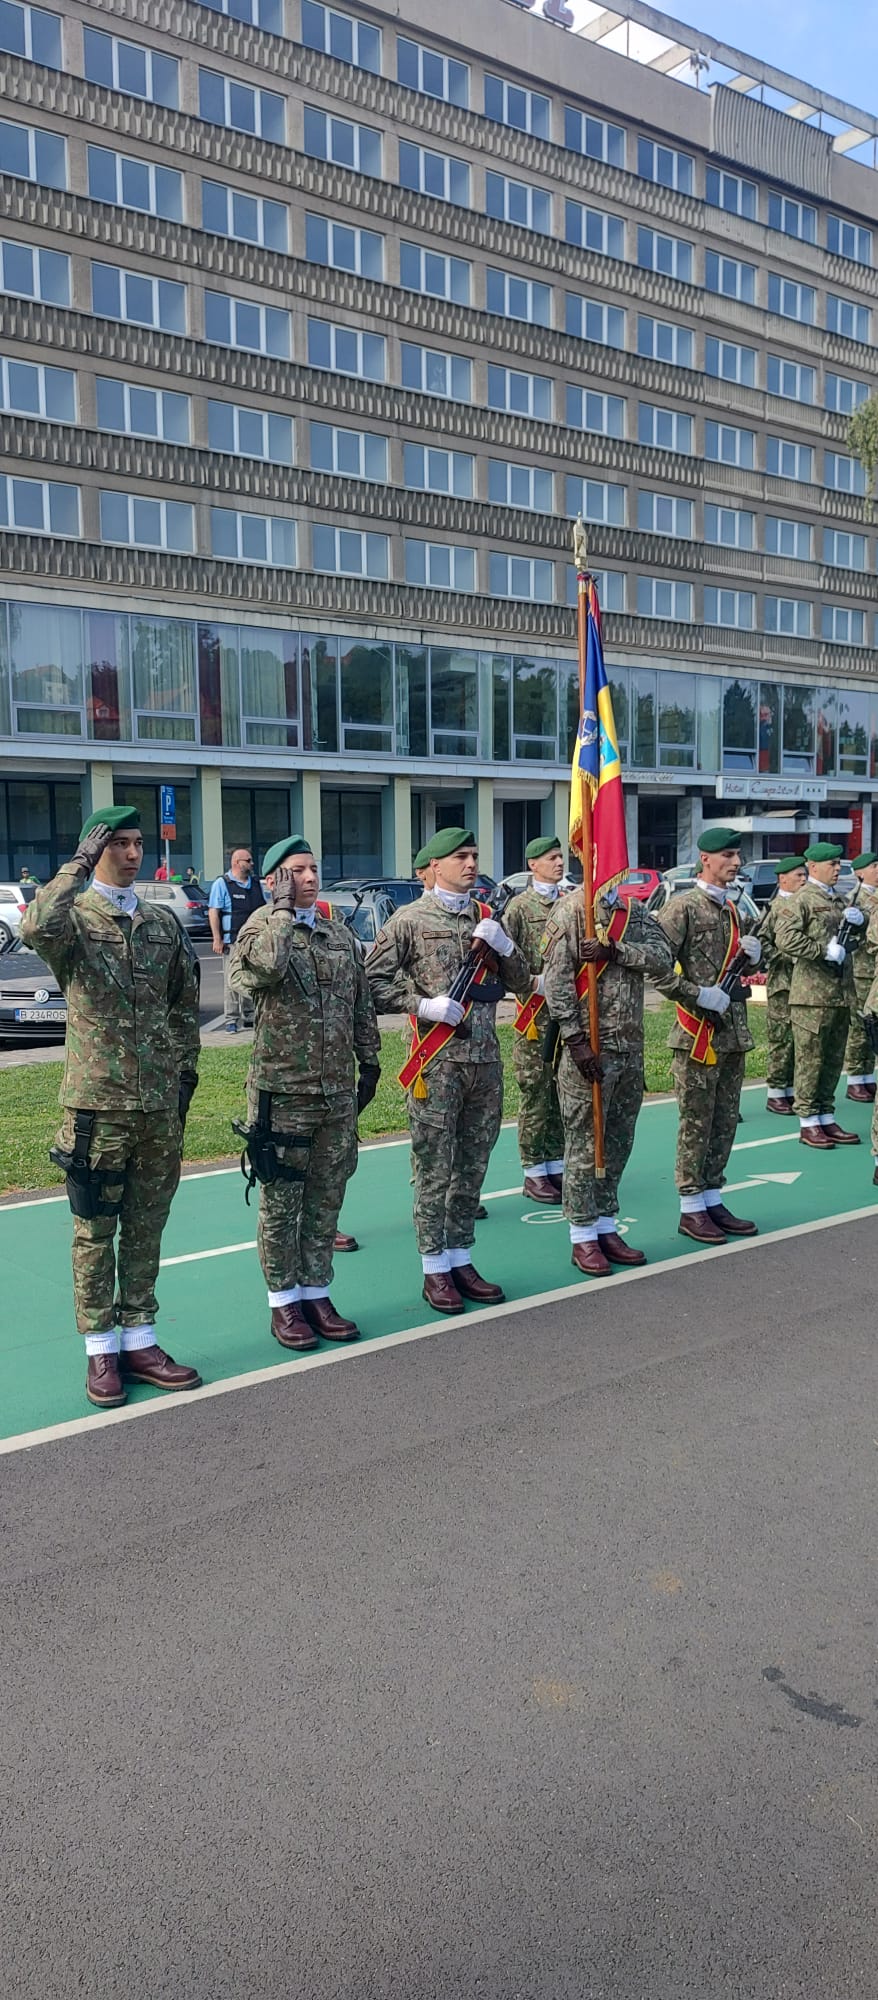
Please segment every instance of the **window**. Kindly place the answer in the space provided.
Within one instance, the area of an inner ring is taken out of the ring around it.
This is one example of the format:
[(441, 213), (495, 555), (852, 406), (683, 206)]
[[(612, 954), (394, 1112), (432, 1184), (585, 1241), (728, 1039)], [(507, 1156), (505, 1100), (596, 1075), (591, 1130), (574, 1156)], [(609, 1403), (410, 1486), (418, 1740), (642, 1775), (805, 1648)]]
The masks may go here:
[(288, 209), (286, 204), (250, 195), (220, 183), (202, 180), (202, 227), (208, 231), (283, 252), (288, 250)]
[(693, 190), (694, 163), (691, 156), (643, 137), (638, 137), (638, 174), (643, 178), (685, 194), (691, 194)]
[(549, 285), (523, 278), (490, 266), (487, 270), (487, 308), (489, 312), (544, 326), (551, 326), (552, 291)]
[(746, 346), (708, 336), (705, 343), (705, 369), (709, 376), (751, 387), (755, 385), (756, 375), (756, 351)]
[(76, 419), (76, 377), (73, 371), (3, 357), (0, 361), (0, 407), (10, 413), (22, 414), (50, 421), (74, 423)]
[(668, 450), (689, 454), (692, 449), (693, 421), (690, 416), (669, 409), (640, 403), (638, 415), (638, 439), (641, 444), (653, 445)]
[(212, 450), (261, 460), (271, 463), (290, 465), (294, 462), (292, 418), (278, 413), (211, 399), (208, 403), (208, 442)]
[(757, 189), (754, 183), (730, 173), (708, 166), (706, 176), (706, 200), (707, 204), (749, 219), (757, 219)]
[(824, 455), (824, 484), (828, 489), (844, 493), (860, 495), (865, 495), (865, 472), (859, 460), (844, 454), (831, 452), (827, 450)]
[(279, 308), (259, 306), (250, 301), (207, 290), (205, 294), (205, 337), (207, 341), (289, 360), (291, 349), (291, 317), (289, 312)]
[(771, 190), (768, 195), (768, 226), (804, 242), (816, 243), (816, 210), (810, 206)]
[(625, 134), (622, 128), (586, 114), (567, 106), (565, 110), (565, 146), (569, 149), (588, 157), (619, 167), (625, 167)]
[(637, 611), (640, 616), (661, 618), (683, 622), (691, 622), (692, 610), (692, 585), (663, 579), (641, 576), (637, 577)]
[(294, 568), (296, 564), (296, 523), (287, 517), (269, 517), (253, 512), (211, 507), (211, 544), (213, 556), (218, 559), (266, 564), (281, 568)]
[(385, 339), (383, 335), (359, 332), (338, 324), (308, 318), (308, 359), (311, 366), (383, 383), (385, 379)]
[(705, 261), (705, 288), (710, 292), (751, 304), (755, 302), (756, 288), (756, 267), (719, 253), (708, 250)]
[(173, 281), (152, 278), (101, 263), (92, 263), (92, 309), (96, 315), (179, 334), (186, 333), (186, 286)]
[(547, 191), (488, 169), (486, 176), (486, 213), (491, 217), (544, 233), (551, 231), (551, 197)]
[(871, 311), (866, 305), (854, 303), (829, 293), (826, 302), (826, 325), (828, 330), (865, 344), (871, 343)]
[(488, 408), (500, 410), (550, 421), (552, 416), (552, 379), (488, 363)]
[(640, 225), (637, 230), (637, 263), (642, 268), (673, 277), (685, 282), (692, 282), (693, 246), (687, 242)]
[(704, 536), (705, 544), (750, 550), (755, 547), (755, 516), (752, 512), (724, 507), (714, 504), (706, 504), (704, 511)]
[(823, 605), (821, 619), (822, 638), (833, 643), (863, 646), (867, 643), (866, 634), (866, 615), (864, 611), (841, 606)]
[(581, 514), (584, 520), (602, 525), (625, 526), (625, 490), (623, 485), (567, 475), (566, 483), (566, 514), (571, 517)]
[(690, 500), (671, 496), (651, 491), (641, 490), (638, 494), (637, 526), (640, 531), (651, 533), (659, 533), (688, 540), (692, 539), (693, 515), (693, 504)]
[(397, 76), (400, 83), (431, 96), (465, 108), (469, 106), (469, 71), (468, 66), (402, 36), (397, 36)]
[(810, 560), (812, 555), (812, 531), (810, 525), (793, 519), (767, 515), (765, 521), (765, 548), (767, 553), (803, 561)]
[(872, 231), (830, 213), (827, 219), (827, 247), (831, 251), (868, 266), (872, 265)]
[(704, 593), (704, 623), (709, 626), (748, 630), (755, 629), (755, 599), (752, 593), (706, 586)]
[(190, 441), (190, 399), (187, 395), (169, 391), (145, 388), (112, 378), (97, 377), (97, 420), (99, 429), (187, 445)]
[(790, 318), (804, 324), (814, 324), (816, 317), (816, 293), (814, 288), (782, 277), (775, 273), (769, 273), (768, 294), (768, 310), (778, 315)]
[(551, 514), (553, 502), (553, 476), (550, 470), (517, 463), (490, 459), (488, 496), (491, 503), (518, 507)]
[(0, 172), (23, 178), (60, 189), (66, 189), (67, 179), (66, 140), (58, 134), (27, 125), (0, 120)]
[(490, 595), (536, 602), (552, 602), (554, 598), (554, 565), (551, 561), (513, 556), (496, 551), (489, 556), (489, 587)]
[(550, 139), (550, 100), (545, 96), (509, 82), (490, 74), (485, 75), (485, 115), (490, 119), (542, 139)]
[(808, 601), (767, 596), (764, 601), (764, 628), (767, 633), (799, 637), (809, 637), (811, 632), (812, 607)]
[(619, 259), (624, 259), (624, 225), (621, 218), (583, 205), (568, 198), (565, 203), (565, 235), (567, 243), (595, 251), (601, 254)]
[(303, 44), (376, 74), (381, 71), (381, 42), (379, 29), (315, 0), (302, 0), (301, 27)]
[(640, 355), (689, 368), (693, 366), (694, 338), (691, 329), (644, 315), (638, 315), (637, 351)]
[(179, 109), (179, 64), (176, 58), (86, 26), (83, 31), (85, 77), (90, 81), (171, 109)]
[(310, 426), (311, 464), (314, 469), (351, 477), (384, 483), (387, 479), (387, 439), (375, 433), (344, 429), (313, 421)]
[(132, 494), (104, 491), (100, 495), (101, 540), (108, 543), (189, 553), (194, 550), (194, 507), (188, 503), (151, 499)]
[(351, 272), (364, 277), (381, 280), (383, 276), (383, 237), (375, 232), (353, 227), (309, 213), (306, 217), (306, 256), (310, 261)]
[(399, 139), (399, 180), (401, 186), (465, 207), (470, 205), (470, 168), (465, 161), (424, 147), (407, 140)]
[(468, 358), (426, 348), (414, 343), (402, 342), (402, 383), (405, 387), (467, 403), (471, 401), (471, 363)]
[(565, 296), (566, 303), (565, 314), (566, 332), (576, 337), (623, 349), (625, 345), (625, 311), (619, 307), (597, 303), (568, 292)]
[(76, 486), (10, 476), (0, 476), (0, 527), (23, 532), (75, 537), (80, 535), (80, 489)]
[(620, 438), (625, 436), (625, 399), (599, 392), (582, 390), (568, 383), (566, 391), (566, 423), (573, 428)]
[(102, 147), (89, 145), (87, 149), (88, 179), (88, 192), (93, 199), (123, 206), (174, 221), (183, 221), (183, 176), (178, 171), (126, 156)]
[(813, 456), (812, 447), (796, 443), (791, 440), (769, 435), (766, 440), (766, 471), (771, 474), (811, 484), (812, 479)]
[(436, 252), (408, 242), (400, 243), (400, 283), (403, 288), (462, 304), (470, 304), (471, 267), (468, 261)]
[(440, 493), (462, 498), (471, 498), (474, 490), (474, 456), (464, 453), (408, 443), (404, 447), (404, 482), (407, 489)]
[(283, 144), (286, 136), (286, 100), (280, 94), (246, 85), (212, 70), (199, 68), (199, 114), (202, 119), (228, 128), (245, 132), (269, 141)]
[(867, 569), (867, 538), (863, 535), (824, 527), (823, 536), (823, 563), (863, 572)]
[(0, 10), (0, 49), (25, 57), (40, 64), (61, 69), (62, 63), (61, 24), (58, 15), (27, 5), (16, 4), (16, 0), (4, 0)]
[(755, 434), (750, 431), (708, 420), (705, 426), (705, 458), (710, 461), (733, 465), (746, 469), (753, 469), (755, 462)]
[(68, 306), (70, 302), (70, 259), (66, 254), (52, 251), (37, 250), (16, 241), (0, 241), (0, 290), (8, 294), (36, 299), (42, 302)]
[(852, 414), (869, 396), (869, 385), (864, 382), (842, 377), (827, 371), (825, 378), (825, 406), (827, 410), (846, 415)]
[[(255, 25), (268, 32), (283, 34), (283, 0), (200, 0), (202, 4), (223, 15)], [(303, 7), (308, 1), (303, 0)]]
[(351, 575), (386, 580), (389, 573), (389, 539), (384, 534), (329, 527), (323, 524), (315, 524), (312, 533), (313, 565), (315, 570), (332, 574)]
[(816, 371), (812, 367), (794, 362), (770, 353), (767, 358), (767, 389), (772, 394), (812, 405), (816, 399)]
[(304, 111), (304, 151), (307, 155), (352, 168), (369, 176), (380, 176), (382, 169), (382, 144), (380, 131), (306, 105)]
[(405, 575), (407, 583), (425, 587), (474, 592), (476, 585), (476, 566), (474, 549), (441, 543), (437, 544), (406, 538), (405, 543)]
[[(622, 612), (625, 608), (625, 573), (621, 572), (594, 569), (592, 573), (594, 582), (598, 592), (599, 602), (602, 612)], [(571, 571), (574, 587), (577, 581), (575, 571)]]

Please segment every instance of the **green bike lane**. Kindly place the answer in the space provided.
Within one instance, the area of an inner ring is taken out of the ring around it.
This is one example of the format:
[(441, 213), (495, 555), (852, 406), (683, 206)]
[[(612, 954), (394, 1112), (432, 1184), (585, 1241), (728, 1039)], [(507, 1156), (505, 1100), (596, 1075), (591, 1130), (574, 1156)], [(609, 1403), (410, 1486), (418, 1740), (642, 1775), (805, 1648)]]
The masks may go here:
[[(192, 1173), (181, 1182), (166, 1231), (159, 1285), (159, 1338), (173, 1354), (198, 1366), (206, 1386), (185, 1399), (138, 1387), (120, 1413), (92, 1412), (84, 1396), (84, 1352), (73, 1327), (70, 1268), (71, 1215), (62, 1195), (0, 1206), (0, 1261), (4, 1305), (0, 1346), (0, 1452), (71, 1432), (104, 1426), (331, 1362), (354, 1359), (402, 1340), (439, 1336), (466, 1323), (430, 1314), (421, 1297), (421, 1276), (412, 1235), (408, 1143), (398, 1141), (363, 1147), (341, 1221), (362, 1243), (358, 1254), (336, 1257), (332, 1299), (362, 1325), (363, 1337), (354, 1347), (323, 1346), (313, 1354), (288, 1359), (270, 1338), (264, 1287), (255, 1251), (256, 1209), (245, 1205), (242, 1178), (234, 1168)], [(729, 1172), (729, 1206), (757, 1220), (761, 1235), (720, 1250), (703, 1251), (677, 1234), (678, 1209), (673, 1180), (676, 1107), (670, 1100), (647, 1100), (639, 1122), (635, 1150), (623, 1183), (622, 1227), (650, 1259), (646, 1272), (621, 1272), (606, 1280), (573, 1279), (566, 1225), (558, 1210), (531, 1207), (523, 1200), (514, 1127), (503, 1127), (484, 1188), (489, 1218), (478, 1225), (475, 1262), (484, 1275), (503, 1284), (509, 1305), (466, 1312), (470, 1324), (537, 1306), (550, 1313), (553, 1299), (582, 1294), (581, 1334), (587, 1338), (589, 1290), (644, 1282), (643, 1309), (648, 1314), (648, 1278), (694, 1261), (763, 1251), (779, 1233), (870, 1216), (878, 1205), (878, 1189), (873, 1189), (868, 1108), (844, 1104), (844, 1123), (861, 1134), (862, 1144), (821, 1155), (798, 1145), (798, 1123), (766, 1114), (762, 1085), (747, 1088)]]

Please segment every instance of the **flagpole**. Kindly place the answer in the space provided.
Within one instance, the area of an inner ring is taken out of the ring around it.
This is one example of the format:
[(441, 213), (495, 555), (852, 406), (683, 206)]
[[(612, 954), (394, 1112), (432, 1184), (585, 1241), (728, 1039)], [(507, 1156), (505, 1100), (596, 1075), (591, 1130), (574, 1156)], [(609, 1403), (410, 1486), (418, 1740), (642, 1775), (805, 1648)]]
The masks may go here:
[[(574, 558), (577, 569), (577, 627), (580, 704), (580, 725), (582, 721), (586, 676), (588, 599), (587, 541), (580, 515), (573, 529)], [(592, 800), (589, 786), (582, 784), (582, 849), (585, 938), (594, 939), (596, 935), (594, 915), (594, 872)], [(592, 1085), (592, 1102), (594, 1137), (595, 1179), (605, 1180), (604, 1123), (601, 1083), (595, 1079)], [(596, 1056), (600, 1054), (600, 1042), (597, 967), (593, 961), (587, 964), (589, 1032), (589, 1041)]]

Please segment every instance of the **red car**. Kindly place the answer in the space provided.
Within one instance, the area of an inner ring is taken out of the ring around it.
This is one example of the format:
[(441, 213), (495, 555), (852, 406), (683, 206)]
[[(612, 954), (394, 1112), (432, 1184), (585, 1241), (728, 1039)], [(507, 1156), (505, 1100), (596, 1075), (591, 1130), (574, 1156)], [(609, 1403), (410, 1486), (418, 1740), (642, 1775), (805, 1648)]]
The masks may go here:
[(662, 879), (660, 873), (654, 869), (636, 868), (629, 871), (625, 879), (618, 887), (618, 896), (623, 900), (647, 901)]

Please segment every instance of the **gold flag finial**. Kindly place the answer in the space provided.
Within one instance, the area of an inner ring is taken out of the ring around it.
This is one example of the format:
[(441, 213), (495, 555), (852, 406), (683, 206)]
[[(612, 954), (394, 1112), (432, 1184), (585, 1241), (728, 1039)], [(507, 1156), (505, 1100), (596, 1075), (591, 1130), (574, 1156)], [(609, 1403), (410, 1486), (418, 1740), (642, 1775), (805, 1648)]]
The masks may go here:
[(574, 560), (577, 571), (585, 571), (587, 567), (588, 556), (587, 545), (587, 536), (581, 513), (579, 513), (573, 527), (573, 542)]

